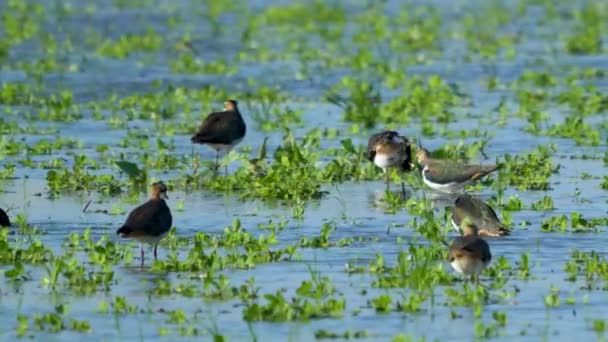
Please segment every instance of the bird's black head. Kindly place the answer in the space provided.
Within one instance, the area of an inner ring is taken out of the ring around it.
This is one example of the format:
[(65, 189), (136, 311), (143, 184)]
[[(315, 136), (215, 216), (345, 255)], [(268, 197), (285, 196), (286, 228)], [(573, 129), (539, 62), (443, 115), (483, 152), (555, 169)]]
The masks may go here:
[(238, 105), (238, 103), (236, 100), (230, 99), (226, 101), (225, 101), (224, 105), (227, 110), (236, 110)]
[(150, 197), (153, 198), (157, 198), (168, 199), (167, 192), (167, 186), (161, 181), (151, 184), (150, 189)]

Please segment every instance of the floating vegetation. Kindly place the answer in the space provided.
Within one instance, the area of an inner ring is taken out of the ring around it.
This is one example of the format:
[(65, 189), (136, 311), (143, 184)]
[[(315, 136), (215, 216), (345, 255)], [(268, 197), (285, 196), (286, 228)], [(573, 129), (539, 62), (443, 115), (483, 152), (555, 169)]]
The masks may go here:
[[(596, 310), (607, 301), (606, 219), (608, 103), (605, 65), (608, 6), (600, 1), (552, 1), (524, 0), (508, 4), (497, 1), (382, 2), (306, 1), (290, 2), (114, 0), (105, 2), (0, 0), (0, 205), (10, 219), (0, 230), (0, 294), (5, 308), (3, 337), (48, 340), (80, 337), (111, 340), (145, 340), (201, 337), (215, 341), (250, 340), (374, 339), (399, 341), (491, 339), (524, 336), (533, 340), (560, 338), (600, 339), (606, 335), (606, 319)], [(454, 197), (429, 190), (417, 164), (401, 165), (416, 172), (384, 172), (368, 161), (367, 138), (388, 129), (408, 138), (412, 149), (429, 148), (433, 158), (467, 164), (498, 165), (492, 177), (456, 179), (460, 187), (496, 208), (512, 236), (487, 238), (493, 262), (479, 274), (479, 286), (450, 269), (447, 245), (458, 233), (452, 228)], [(158, 250), (158, 260), (141, 263), (139, 245), (114, 236), (131, 207), (142, 201), (147, 186), (161, 180), (167, 185), (173, 221)], [(228, 99), (237, 99), (248, 133), (229, 139), (216, 165), (214, 149), (193, 147), (190, 139), (209, 112), (217, 111)], [(405, 184), (405, 191), (385, 190), (384, 182)], [(541, 323), (533, 312), (548, 312)]]

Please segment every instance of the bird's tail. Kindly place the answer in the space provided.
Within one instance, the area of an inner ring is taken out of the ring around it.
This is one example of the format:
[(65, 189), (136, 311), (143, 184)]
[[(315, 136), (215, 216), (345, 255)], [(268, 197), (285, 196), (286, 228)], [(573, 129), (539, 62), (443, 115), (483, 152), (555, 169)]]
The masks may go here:
[(503, 236), (510, 235), (511, 231), (508, 227), (502, 224), (500, 224), (497, 226), (497, 230), (500, 236)]
[(207, 141), (207, 140), (204, 136), (197, 133), (198, 134), (194, 134), (191, 138), (191, 142), (194, 143), (203, 143)]
[(499, 168), (499, 165), (495, 164), (491, 165), (484, 165), (482, 168), (483, 172), (486, 174), (488, 174), (495, 171)]

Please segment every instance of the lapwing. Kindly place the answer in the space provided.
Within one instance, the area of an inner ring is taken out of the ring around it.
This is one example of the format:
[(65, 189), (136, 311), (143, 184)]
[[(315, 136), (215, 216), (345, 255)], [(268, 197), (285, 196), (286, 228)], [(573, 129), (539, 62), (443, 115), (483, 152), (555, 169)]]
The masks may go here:
[[(390, 179), (389, 168), (394, 167), (398, 167), (401, 171), (406, 172), (412, 170), (412, 165), (411, 146), (409, 141), (406, 137), (400, 136), (398, 132), (394, 131), (384, 131), (375, 134), (370, 137), (368, 141), (368, 159), (373, 162), (376, 166), (380, 167), (386, 176), (386, 182), (387, 192), (390, 188)], [(402, 180), (402, 192), (405, 197), (405, 185)]]
[(509, 235), (510, 231), (505, 225), (501, 223), (493, 209), (487, 204), (479, 199), (467, 194), (461, 194), (455, 201), (452, 213), (452, 223), (455, 229), (459, 231), (462, 222), (467, 218), (476, 226), (478, 227), (478, 234), (481, 236), (489, 236), (493, 237)]
[(4, 227), (8, 227), (11, 225), (10, 220), (7, 214), (4, 210), (0, 208), (0, 226)]
[(236, 145), (242, 141), (246, 133), (246, 125), (238, 108), (238, 102), (235, 100), (227, 100), (224, 104), (225, 106), (224, 111), (210, 113), (203, 122), (195, 134), (192, 136), (191, 141), (198, 144), (205, 144), (216, 150), (216, 170), (219, 170), (219, 156), (220, 152), (228, 152)]
[(478, 236), (478, 229), (467, 217), (461, 224), (463, 236), (454, 239), (449, 248), (449, 261), (451, 266), (456, 272), (465, 276), (470, 276), (475, 283), (479, 283), (479, 275), (489, 264), (492, 258), (489, 245), (485, 240)]
[(461, 191), (467, 183), (473, 182), (498, 169), (498, 165), (483, 165), (465, 164), (453, 161), (434, 159), (430, 158), (428, 150), (421, 148), (416, 153), (418, 162), (422, 170), (422, 177), (425, 184), (434, 190), (446, 193), (455, 193)]
[(123, 226), (116, 233), (122, 237), (136, 240), (140, 242), (141, 254), (141, 266), (143, 269), (144, 263), (144, 252), (143, 243), (155, 245), (153, 250), (155, 261), (157, 258), (157, 245), (161, 239), (165, 237), (172, 225), (172, 217), (171, 212), (165, 201), (167, 198), (167, 186), (162, 182), (156, 182), (151, 185), (150, 190), (150, 200), (132, 210)]

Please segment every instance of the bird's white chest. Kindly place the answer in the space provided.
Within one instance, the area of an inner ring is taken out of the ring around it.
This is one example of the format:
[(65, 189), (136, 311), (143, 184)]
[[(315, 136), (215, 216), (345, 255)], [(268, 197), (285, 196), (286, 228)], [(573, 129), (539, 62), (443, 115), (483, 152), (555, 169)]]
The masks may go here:
[(426, 172), (428, 171), (428, 166), (425, 166), (422, 171), (422, 175), (423, 181), (428, 187), (434, 190), (445, 193), (454, 193), (459, 191), (463, 188), (465, 184), (463, 183), (451, 182), (443, 184), (430, 181), (426, 176)]
[(456, 259), (450, 263), (451, 266), (457, 273), (465, 275), (476, 275), (481, 273), (488, 265), (488, 263), (478, 259), (460, 258), (461, 259)]
[(401, 159), (398, 154), (376, 154), (374, 157), (374, 164), (379, 167), (383, 169), (386, 169), (400, 163)]

